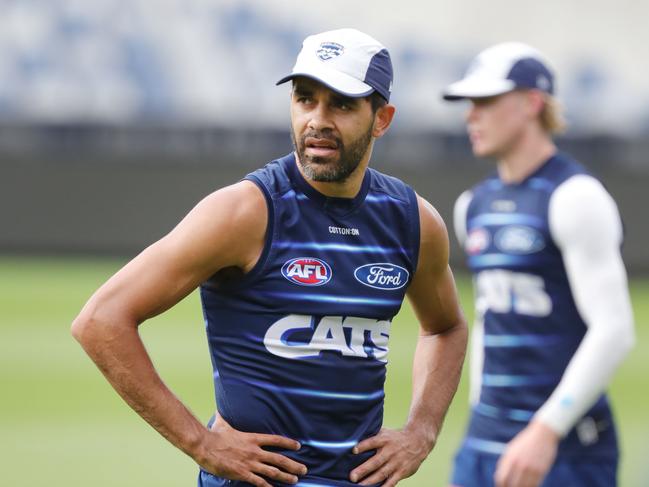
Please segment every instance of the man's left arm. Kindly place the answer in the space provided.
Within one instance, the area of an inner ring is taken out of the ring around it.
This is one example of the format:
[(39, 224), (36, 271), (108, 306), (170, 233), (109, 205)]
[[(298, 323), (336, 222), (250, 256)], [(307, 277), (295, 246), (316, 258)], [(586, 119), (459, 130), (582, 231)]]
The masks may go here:
[(350, 479), (362, 485), (381, 483), (385, 487), (395, 486), (397, 482), (414, 474), (435, 445), (448, 407), (457, 389), (467, 344), (467, 327), (459, 305), (454, 279), (448, 264), (449, 248), (447, 231), (443, 221), (434, 208), (426, 201), (419, 197), (420, 231), (420, 246), (418, 266), (407, 293), (410, 302), (420, 324), (420, 332), (413, 362), (413, 391), (411, 405), (406, 425), (400, 430), (382, 429), (378, 434), (359, 443), (354, 449), (355, 453), (376, 450), (375, 455), (351, 472)]

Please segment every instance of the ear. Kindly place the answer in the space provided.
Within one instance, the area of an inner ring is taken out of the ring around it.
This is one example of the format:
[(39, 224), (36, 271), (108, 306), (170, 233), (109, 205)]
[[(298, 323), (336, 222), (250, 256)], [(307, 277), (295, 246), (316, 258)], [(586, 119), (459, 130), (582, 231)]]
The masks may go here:
[(379, 108), (376, 113), (374, 119), (374, 125), (372, 131), (373, 137), (378, 138), (386, 133), (394, 117), (396, 110), (396, 106), (388, 104)]
[(530, 110), (530, 114), (532, 118), (537, 118), (543, 110), (545, 103), (545, 98), (544, 94), (540, 90), (532, 89), (527, 92), (528, 105)]

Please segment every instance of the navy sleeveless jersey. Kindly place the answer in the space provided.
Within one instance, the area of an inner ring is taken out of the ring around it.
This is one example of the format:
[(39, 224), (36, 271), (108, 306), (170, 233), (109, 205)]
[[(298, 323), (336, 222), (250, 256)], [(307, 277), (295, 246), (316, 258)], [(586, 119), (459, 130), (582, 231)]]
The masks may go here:
[[(416, 270), (419, 247), (419, 217), (415, 192), (400, 181), (368, 168), (357, 196), (351, 199), (325, 197), (306, 182), (296, 166), (295, 155), (287, 155), (245, 177), (258, 185), (266, 197), (269, 214), (265, 247), (257, 264), (247, 275), (229, 278), (216, 275), (200, 287), (214, 374), (215, 395), (219, 412), (232, 427), (247, 432), (278, 434), (300, 441), (302, 448), (297, 452), (281, 452), (308, 466), (308, 475), (297, 485), (310, 486), (351, 486), (348, 473), (371, 455), (352, 455), (351, 450), (356, 443), (379, 432), (382, 424), (385, 370), (391, 321), (400, 308), (405, 292)], [(224, 481), (202, 472), (201, 477), (204, 486), (248, 484)]]
[[(473, 196), (467, 209), (465, 247), (469, 266), (474, 274), (477, 319), (484, 322), (484, 358), (479, 402), (473, 409), (465, 446), (486, 452), (501, 454), (505, 445), (525, 426), (554, 390), (586, 332), (586, 327), (575, 305), (560, 251), (553, 241), (548, 222), (549, 201), (555, 189), (573, 175), (588, 173), (581, 165), (563, 154), (558, 154), (547, 161), (534, 173), (519, 184), (505, 184), (495, 175), (473, 188)], [(600, 457), (617, 455), (616, 435), (607, 399), (604, 394), (577, 425), (561, 442), (558, 454)]]

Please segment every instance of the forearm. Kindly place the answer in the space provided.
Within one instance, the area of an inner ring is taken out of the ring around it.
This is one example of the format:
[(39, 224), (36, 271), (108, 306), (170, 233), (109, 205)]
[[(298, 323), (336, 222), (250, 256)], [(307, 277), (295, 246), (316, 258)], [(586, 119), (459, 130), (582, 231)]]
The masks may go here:
[(443, 420), (452, 399), (457, 389), (464, 359), (467, 340), (467, 329), (465, 323), (462, 322), (444, 332), (437, 334), (423, 334), (419, 337), (415, 353), (413, 368), (413, 389), (412, 400), (408, 419), (405, 429), (423, 433), (430, 448), (434, 446), (442, 426)]
[[(618, 336), (609, 336), (602, 334), (588, 333), (566, 371), (560, 383), (548, 400), (536, 414), (534, 418), (548, 425), (562, 437), (570, 430), (596, 401), (605, 390), (617, 368), (629, 350), (632, 342), (624, 336), (621, 343)], [(616, 343), (614, 347), (610, 347), (612, 343)]]
[(146, 421), (175, 446), (195, 459), (200, 454), (198, 448), (206, 429), (169, 389), (157, 374), (141, 340), (135, 325), (101, 323), (83, 313), (73, 324), (72, 333), (120, 396)]

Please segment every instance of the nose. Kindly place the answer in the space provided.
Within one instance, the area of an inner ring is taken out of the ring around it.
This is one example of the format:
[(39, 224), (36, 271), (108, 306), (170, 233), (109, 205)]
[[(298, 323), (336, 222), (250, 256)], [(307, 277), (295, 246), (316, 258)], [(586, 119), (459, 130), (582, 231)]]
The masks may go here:
[(470, 104), (466, 112), (465, 117), (467, 123), (475, 121), (478, 118), (479, 114), (479, 108), (477, 104), (470, 100)]
[(308, 128), (312, 130), (321, 131), (327, 129), (332, 129), (333, 125), (328, 107), (326, 103), (322, 102), (317, 102), (309, 114)]

